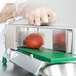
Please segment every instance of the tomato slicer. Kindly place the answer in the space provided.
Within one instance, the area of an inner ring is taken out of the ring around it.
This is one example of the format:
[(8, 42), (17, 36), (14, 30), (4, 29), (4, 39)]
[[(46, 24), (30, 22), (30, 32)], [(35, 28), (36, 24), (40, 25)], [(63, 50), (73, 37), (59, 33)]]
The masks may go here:
[[(7, 58), (13, 63), (14, 63), (23, 68), (27, 70), (35, 75), (39, 75), (40, 71), (40, 69), (44, 67), (45, 65), (50, 64), (65, 63), (72, 62), (76, 61), (76, 43), (75, 38), (76, 40), (76, 28), (75, 26), (67, 25), (58, 25), (54, 24), (56, 25), (40, 26), (31, 26), (27, 24), (26, 23), (24, 19), (22, 20), (21, 20), (14, 22), (10, 24), (7, 24), (6, 26), (5, 41), (5, 45), (6, 49), (3, 59), (3, 64), (6, 64), (7, 60)], [(29, 33), (33, 33), (33, 32), (37, 33), (41, 33), (42, 34), (44, 39), (44, 43), (42, 47), (38, 49), (31, 49), (27, 48), (24, 44), (24, 40), (27, 34)], [(53, 37), (55, 29), (56, 30), (62, 30), (66, 32), (66, 40), (65, 53), (61, 51), (56, 51), (56, 49), (54, 49), (54, 42)], [(10, 50), (10, 51), (8, 50), (9, 48)]]

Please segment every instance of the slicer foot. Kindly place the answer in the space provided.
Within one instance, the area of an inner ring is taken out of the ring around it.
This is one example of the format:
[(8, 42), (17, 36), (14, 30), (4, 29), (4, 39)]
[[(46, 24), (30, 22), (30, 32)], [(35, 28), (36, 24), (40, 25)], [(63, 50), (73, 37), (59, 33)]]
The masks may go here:
[(32, 75), (35, 76), (43, 76), (41, 75)]
[(7, 63), (7, 60), (4, 56), (2, 59), (3, 66), (4, 65), (8, 64)]

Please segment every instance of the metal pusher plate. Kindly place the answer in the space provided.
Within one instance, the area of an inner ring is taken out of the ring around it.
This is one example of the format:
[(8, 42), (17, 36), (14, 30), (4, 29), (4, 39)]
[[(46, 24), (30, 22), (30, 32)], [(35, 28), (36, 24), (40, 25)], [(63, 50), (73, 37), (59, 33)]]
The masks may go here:
[(33, 54), (33, 57), (40, 60), (53, 64), (56, 63), (63, 63), (67, 62), (76, 61), (76, 57), (73, 56), (73, 55), (65, 53), (52, 50), (47, 50), (49, 49), (45, 50), (36, 49), (22, 48), (18, 47), (17, 51), (21, 52), (21, 53), (29, 55)]

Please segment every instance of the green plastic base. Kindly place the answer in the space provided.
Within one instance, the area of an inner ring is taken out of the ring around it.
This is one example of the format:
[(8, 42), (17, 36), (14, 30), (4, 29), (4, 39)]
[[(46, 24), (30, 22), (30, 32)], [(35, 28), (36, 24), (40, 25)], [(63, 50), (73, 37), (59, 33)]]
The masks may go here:
[(57, 63), (63, 63), (67, 62), (76, 61), (76, 57), (74, 57), (70, 54), (65, 53), (52, 50), (44, 49), (46, 50), (35, 49), (23, 48), (19, 48), (16, 50), (20, 52), (28, 55), (33, 54), (35, 56), (33, 57), (43, 61), (48, 62), (52, 64)]
[(4, 56), (2, 59), (3, 66), (4, 65), (8, 64), (7, 63), (7, 60)]

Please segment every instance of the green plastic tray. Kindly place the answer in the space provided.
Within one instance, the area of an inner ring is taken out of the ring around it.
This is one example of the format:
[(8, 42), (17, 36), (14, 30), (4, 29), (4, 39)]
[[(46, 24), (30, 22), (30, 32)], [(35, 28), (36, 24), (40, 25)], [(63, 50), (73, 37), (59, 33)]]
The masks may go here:
[(46, 51), (42, 50), (36, 49), (22, 48), (19, 48), (16, 50), (20, 52), (28, 55), (33, 54), (35, 56), (33, 57), (43, 61), (51, 63), (63, 63), (67, 62), (76, 61), (76, 57), (74, 57), (70, 54), (65, 53), (52, 50), (44, 50)]

